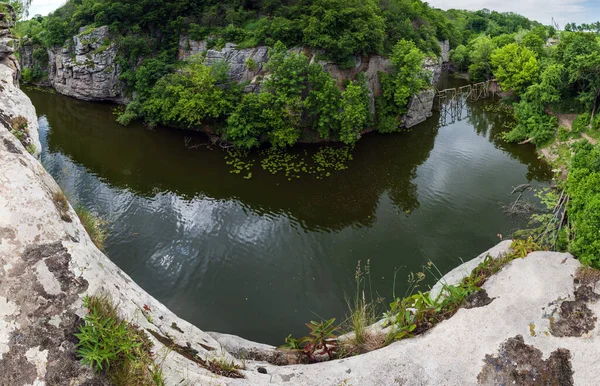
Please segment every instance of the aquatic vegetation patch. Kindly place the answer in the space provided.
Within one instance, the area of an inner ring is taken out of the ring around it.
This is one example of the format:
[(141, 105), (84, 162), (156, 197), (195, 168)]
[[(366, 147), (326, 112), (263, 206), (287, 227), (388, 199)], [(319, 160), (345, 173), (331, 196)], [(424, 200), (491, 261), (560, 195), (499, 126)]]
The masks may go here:
[(230, 173), (243, 175), (245, 179), (250, 179), (253, 175), (252, 171), (258, 159), (261, 169), (273, 175), (282, 175), (290, 181), (299, 178), (303, 175), (311, 175), (318, 179), (322, 179), (330, 177), (335, 173), (348, 169), (348, 163), (353, 160), (352, 152), (354, 146), (344, 146), (340, 147), (328, 146), (322, 146), (315, 153), (311, 154), (306, 150), (302, 153), (296, 153), (278, 148), (272, 148), (261, 150), (258, 154), (258, 158), (253, 158), (249, 151), (235, 149), (229, 150), (225, 158), (226, 164), (231, 167)]
[(249, 158), (249, 153), (247, 150), (231, 149), (225, 157), (226, 164), (231, 167), (230, 173), (237, 174), (245, 174), (244, 178), (249, 180), (252, 176), (251, 170), (254, 165), (255, 161)]

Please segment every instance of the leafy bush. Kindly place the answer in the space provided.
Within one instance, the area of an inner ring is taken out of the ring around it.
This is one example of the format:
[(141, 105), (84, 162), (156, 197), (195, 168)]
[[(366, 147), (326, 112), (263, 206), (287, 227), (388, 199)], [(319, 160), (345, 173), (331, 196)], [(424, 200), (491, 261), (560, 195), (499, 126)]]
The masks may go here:
[(327, 355), (330, 360), (334, 359), (337, 355), (338, 346), (336, 333), (339, 329), (335, 324), (335, 317), (326, 321), (319, 322), (313, 321), (305, 325), (311, 330), (309, 335), (298, 340), (291, 337), (291, 335), (286, 338), (286, 343), (283, 348), (296, 351), (310, 363), (315, 363), (317, 360), (317, 355)]
[(590, 125), (591, 115), (590, 113), (585, 113), (577, 116), (577, 118), (573, 121), (572, 128), (574, 132), (579, 133), (586, 131)]
[(218, 85), (218, 81), (225, 81), (221, 77), (217, 78), (216, 69), (205, 65), (202, 58), (192, 58), (181, 70), (162, 77), (151, 90), (148, 98), (143, 103), (141, 108), (147, 120), (152, 124), (161, 123), (169, 125), (178, 125), (190, 128), (197, 127), (210, 118), (219, 118), (229, 111), (231, 104), (226, 95), (226, 91)]
[(429, 84), (430, 74), (423, 70), (422, 66), (425, 59), (425, 54), (417, 48), (413, 42), (402, 39), (395, 46), (390, 59), (393, 67), (390, 74), (380, 73), (383, 96), (377, 102), (376, 107), (378, 118), (378, 131), (382, 133), (390, 133), (398, 130), (399, 122), (399, 116), (407, 113), (409, 99), (415, 94), (426, 87)]
[(346, 87), (346, 90), (342, 93), (341, 110), (342, 110), (341, 117), (340, 140), (346, 144), (351, 144), (357, 141), (360, 137), (361, 131), (366, 128), (370, 118), (369, 103), (369, 98), (368, 91), (364, 82), (353, 82)]
[(515, 127), (509, 132), (504, 134), (504, 139), (510, 142), (518, 142), (529, 141), (536, 145), (543, 145), (547, 143), (555, 137), (557, 122), (556, 117), (551, 116), (546, 113), (542, 105), (538, 103), (528, 101), (524, 99), (514, 105), (514, 110), (517, 123)]

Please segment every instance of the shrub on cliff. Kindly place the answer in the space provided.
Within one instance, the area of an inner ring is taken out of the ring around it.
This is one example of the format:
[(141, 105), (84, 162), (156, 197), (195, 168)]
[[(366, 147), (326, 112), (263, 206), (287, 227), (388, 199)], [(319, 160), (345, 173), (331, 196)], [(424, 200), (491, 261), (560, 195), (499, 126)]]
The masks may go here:
[(400, 123), (398, 117), (407, 113), (409, 99), (414, 95), (429, 85), (430, 75), (422, 68), (425, 58), (425, 54), (420, 50), (416, 46), (413, 42), (402, 39), (395, 46), (392, 54), (390, 58), (392, 65), (392, 71), (389, 73), (379, 73), (380, 76), (383, 94), (377, 105), (378, 119), (378, 130), (383, 133), (387, 133), (396, 131)]

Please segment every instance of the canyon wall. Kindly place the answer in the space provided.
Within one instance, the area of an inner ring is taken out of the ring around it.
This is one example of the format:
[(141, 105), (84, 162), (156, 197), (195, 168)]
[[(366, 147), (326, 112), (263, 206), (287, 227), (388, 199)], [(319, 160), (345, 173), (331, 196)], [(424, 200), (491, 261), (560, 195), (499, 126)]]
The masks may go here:
[(109, 101), (117, 103), (124, 103), (123, 86), (119, 78), (121, 74), (120, 66), (117, 62), (117, 48), (107, 26), (97, 28), (83, 28), (62, 47), (55, 47), (48, 49), (46, 57), (49, 63), (39, 63), (34, 54), (36, 50), (43, 49), (27, 40), (22, 41), (21, 56), (21, 65), (25, 68), (31, 68), (37, 64), (47, 73), (47, 78), (43, 80), (42, 84), (53, 88), (59, 93), (79, 99), (91, 101)]
[[(37, 65), (48, 75), (40, 84), (52, 87), (59, 93), (84, 100), (95, 101), (110, 101), (118, 103), (126, 103), (122, 83), (119, 79), (121, 71), (117, 61), (118, 51), (110, 35), (108, 26), (94, 29), (82, 28), (79, 34), (75, 36), (62, 47), (57, 47), (47, 50), (47, 56), (39, 55), (47, 59), (48, 63), (40, 63), (35, 54), (40, 47), (25, 39), (20, 48), (20, 63), (23, 68), (32, 68)], [(268, 47), (264, 46), (240, 49), (233, 43), (226, 43), (222, 49), (209, 48), (206, 40), (196, 41), (182, 35), (179, 43), (178, 60), (185, 60), (195, 55), (203, 55), (208, 64), (219, 62), (227, 62), (229, 78), (239, 83), (248, 82), (245, 92), (257, 92), (260, 88), (260, 83), (265, 74), (265, 66), (268, 61)], [(382, 56), (354, 57), (355, 65), (349, 68), (342, 68), (338, 64), (320, 59), (320, 51), (306, 48), (295, 48), (294, 51), (301, 51), (309, 57), (311, 62), (317, 62), (336, 79), (340, 88), (345, 81), (354, 79), (358, 73), (364, 72), (371, 97), (371, 107), (374, 112), (374, 99), (382, 94), (381, 86), (378, 73), (390, 71), (390, 61)], [(434, 94), (429, 90), (424, 90), (415, 96), (409, 105), (409, 111), (404, 119), (404, 126), (409, 128), (427, 119), (432, 113)], [(432, 73), (432, 84), (436, 84), (442, 70), (442, 63), (448, 61), (450, 47), (449, 42), (440, 42), (441, 54), (440, 58), (427, 58), (423, 67)]]

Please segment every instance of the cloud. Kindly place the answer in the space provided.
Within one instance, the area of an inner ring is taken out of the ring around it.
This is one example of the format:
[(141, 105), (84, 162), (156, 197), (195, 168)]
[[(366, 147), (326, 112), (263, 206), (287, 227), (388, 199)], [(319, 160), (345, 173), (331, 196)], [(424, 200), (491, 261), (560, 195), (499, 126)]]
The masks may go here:
[(452, 8), (474, 10), (479, 10), (485, 8), (501, 12), (512, 12), (520, 14), (547, 25), (551, 23), (552, 17), (556, 20), (562, 28), (568, 22), (588, 22), (600, 20), (600, 10), (598, 5), (596, 5), (594, 0), (482, 0), (429, 0), (429, 4), (435, 7), (446, 9)]
[(59, 7), (66, 3), (66, 0), (32, 0), (29, 12), (30, 16), (39, 15), (45, 16)]

